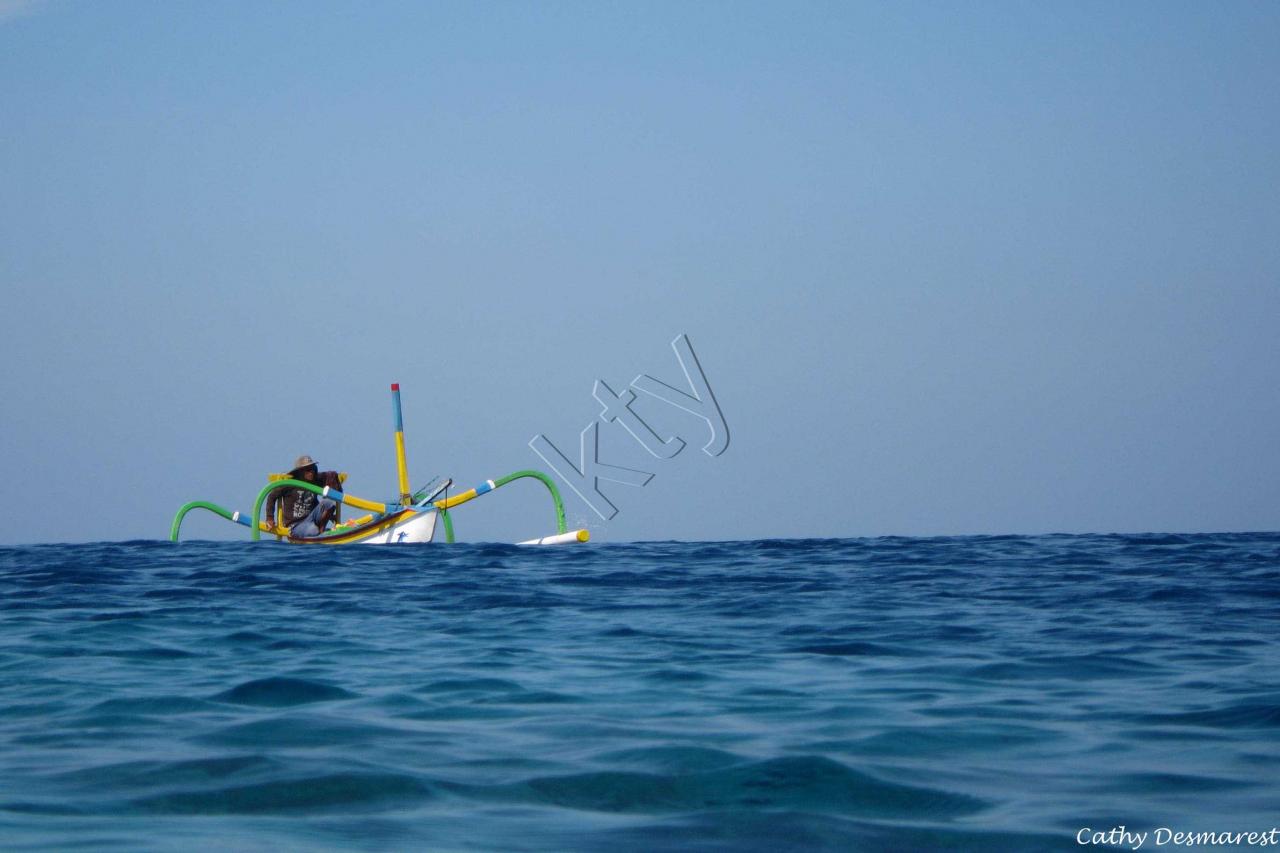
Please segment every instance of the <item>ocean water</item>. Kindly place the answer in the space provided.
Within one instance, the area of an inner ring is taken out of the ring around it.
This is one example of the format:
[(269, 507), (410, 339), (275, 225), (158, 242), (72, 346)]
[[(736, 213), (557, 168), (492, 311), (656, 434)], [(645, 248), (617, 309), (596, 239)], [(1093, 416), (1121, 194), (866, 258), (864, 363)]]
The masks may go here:
[(1280, 534), (911, 538), (594, 545), (538, 549), (498, 545), (308, 548), (269, 543), (145, 542), (0, 548), (0, 846), (5, 849), (732, 850), (1076, 850), (1079, 830), (1265, 831), (1280, 823)]

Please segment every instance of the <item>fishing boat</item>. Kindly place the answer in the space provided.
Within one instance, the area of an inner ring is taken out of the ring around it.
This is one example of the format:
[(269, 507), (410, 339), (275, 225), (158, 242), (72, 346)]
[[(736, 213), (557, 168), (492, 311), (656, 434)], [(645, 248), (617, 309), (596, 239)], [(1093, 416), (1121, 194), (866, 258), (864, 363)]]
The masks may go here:
[[(264, 533), (294, 544), (337, 545), (358, 543), (373, 544), (400, 544), (429, 543), (435, 541), (438, 521), (443, 530), (445, 542), (455, 542), (451, 510), (517, 480), (532, 479), (540, 481), (547, 489), (553, 501), (556, 518), (556, 533), (516, 543), (523, 545), (550, 545), (589, 541), (587, 529), (567, 530), (562, 497), (554, 481), (542, 471), (520, 470), (499, 478), (487, 480), (468, 490), (450, 496), (451, 479), (437, 480), (416, 491), (411, 489), (406, 459), (399, 383), (391, 384), (395, 434), (395, 448), (398, 476), (398, 494), (395, 499), (381, 502), (356, 497), (330, 485), (321, 486), (279, 474), (269, 475), (267, 484), (259, 491), (250, 514), (229, 510), (215, 503), (199, 500), (189, 502), (178, 510), (171, 527), (170, 541), (178, 541), (182, 523), (187, 514), (196, 509), (207, 510), (234, 523), (250, 528), (252, 540), (260, 540)], [(270, 525), (261, 519), (263, 505), (271, 494), (282, 489), (304, 489), (344, 506), (366, 511), (366, 515), (337, 525), (312, 537), (294, 537), (287, 528)], [(346, 476), (340, 475), (339, 487)]]

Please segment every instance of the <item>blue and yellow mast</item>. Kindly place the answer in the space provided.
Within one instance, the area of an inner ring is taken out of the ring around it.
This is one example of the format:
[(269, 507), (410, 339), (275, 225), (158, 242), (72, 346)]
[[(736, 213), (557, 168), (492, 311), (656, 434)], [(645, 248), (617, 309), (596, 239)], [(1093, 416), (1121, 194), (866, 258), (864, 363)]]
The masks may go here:
[(395, 442), (400, 498), (400, 502), (405, 505), (412, 503), (412, 498), (406, 460), (402, 413), (399, 383), (391, 383), (395, 436)]

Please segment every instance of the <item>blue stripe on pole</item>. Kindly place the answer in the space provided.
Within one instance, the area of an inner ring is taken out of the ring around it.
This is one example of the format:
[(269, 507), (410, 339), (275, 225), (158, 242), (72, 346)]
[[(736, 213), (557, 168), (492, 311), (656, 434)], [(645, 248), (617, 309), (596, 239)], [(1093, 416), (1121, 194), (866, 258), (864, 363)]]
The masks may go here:
[(392, 391), (393, 405), (393, 414), (395, 429), (396, 432), (403, 432), (403, 426), (401, 406), (400, 393), (398, 389)]
[(475, 487), (476, 496), (482, 495), (492, 490), (493, 487), (490, 481), (487, 481)]

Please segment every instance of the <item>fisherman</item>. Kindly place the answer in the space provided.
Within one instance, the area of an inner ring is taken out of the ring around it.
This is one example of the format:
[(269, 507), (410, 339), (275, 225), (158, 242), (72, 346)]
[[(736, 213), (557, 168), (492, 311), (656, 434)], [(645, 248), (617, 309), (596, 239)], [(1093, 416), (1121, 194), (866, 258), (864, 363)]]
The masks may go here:
[[(319, 536), (331, 520), (336, 520), (338, 506), (334, 500), (322, 497), (310, 490), (298, 488), (281, 488), (270, 493), (266, 507), (266, 519), (270, 529), (276, 529), (276, 506), (280, 505), (280, 520), (289, 530), (289, 535), (294, 538), (305, 538)], [(293, 468), (289, 473), (289, 478), (321, 486), (329, 486), (336, 490), (340, 489), (341, 483), (338, 473), (333, 471), (319, 472), (318, 466), (310, 456), (302, 455), (297, 459)]]

